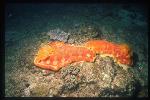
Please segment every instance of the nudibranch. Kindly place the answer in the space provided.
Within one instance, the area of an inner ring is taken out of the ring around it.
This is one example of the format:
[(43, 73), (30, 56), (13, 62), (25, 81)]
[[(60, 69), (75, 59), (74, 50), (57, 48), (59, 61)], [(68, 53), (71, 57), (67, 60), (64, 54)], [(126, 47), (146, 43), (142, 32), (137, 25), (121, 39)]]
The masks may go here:
[(92, 51), (86, 48), (81, 46), (77, 46), (69, 44), (66, 44), (63, 42), (54, 41), (56, 42), (51, 42), (47, 44), (49, 45), (45, 45), (40, 48), (36, 57), (35, 56), (34, 64), (39, 67), (46, 69), (50, 69), (51, 70), (56, 71), (63, 67), (64, 66), (65, 66), (73, 62), (83, 61), (92, 62), (94, 61), (95, 57), (95, 53)]
[(132, 65), (132, 52), (128, 45), (124, 44), (117, 44), (103, 40), (90, 40), (80, 45), (68, 44), (63, 42), (57, 41), (49, 42), (49, 43), (42, 46), (41, 47), (38, 52), (34, 60), (34, 64), (39, 67), (41, 68), (48, 69), (55, 71), (57, 71), (61, 68), (70, 64), (74, 62), (82, 61), (87, 62), (94, 62), (95, 58), (96, 58), (96, 54), (100, 54), (103, 58), (103, 56), (108, 56), (113, 58), (115, 62), (116, 62), (120, 65), (125, 65), (129, 66)]
[(108, 56), (113, 58), (115, 62), (116, 62), (120, 65), (122, 64), (130, 66), (132, 65), (132, 51), (130, 47), (126, 44), (117, 44), (110, 42), (109, 42), (105, 40), (91, 40), (87, 42), (83, 45), (86, 47), (91, 50), (97, 54), (99, 54), (103, 57)]

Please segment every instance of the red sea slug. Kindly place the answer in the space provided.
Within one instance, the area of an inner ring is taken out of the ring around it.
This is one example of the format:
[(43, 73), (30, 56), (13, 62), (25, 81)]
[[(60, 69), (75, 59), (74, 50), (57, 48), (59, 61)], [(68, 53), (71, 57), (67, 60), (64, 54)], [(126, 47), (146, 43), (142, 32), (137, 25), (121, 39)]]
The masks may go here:
[(82, 45), (73, 45), (62, 42), (56, 41), (54, 41), (42, 46), (39, 50), (36, 57), (35, 56), (34, 63), (35, 65), (41, 68), (48, 69), (55, 71), (57, 71), (61, 68), (71, 63), (80, 61), (93, 62), (96, 56), (96, 54), (100, 54), (102, 56), (109, 56), (114, 58), (114, 62), (115, 61), (119, 64), (128, 65), (132, 65), (132, 58), (131, 60), (132, 53), (130, 48), (125, 44), (117, 44), (113, 43), (103, 40), (92, 40), (88, 41)]
[(66, 44), (63, 42), (54, 41), (56, 42), (51, 42), (47, 45), (42, 46), (39, 50), (37, 56), (35, 57), (34, 64), (38, 66), (39, 67), (46, 69), (50, 69), (56, 71), (65, 66), (73, 62), (82, 61), (93, 62), (95, 58), (95, 53), (92, 51), (86, 48), (81, 46), (77, 46), (69, 44)]
[(121, 65), (122, 64), (131, 66), (132, 64), (132, 57), (131, 59), (132, 55), (132, 52), (130, 48), (127, 44), (117, 44), (110, 42), (109, 42), (105, 40), (91, 40), (87, 42), (84, 44), (84, 46), (98, 54), (100, 54), (102, 56), (106, 56), (113, 57), (113, 58), (117, 63)]

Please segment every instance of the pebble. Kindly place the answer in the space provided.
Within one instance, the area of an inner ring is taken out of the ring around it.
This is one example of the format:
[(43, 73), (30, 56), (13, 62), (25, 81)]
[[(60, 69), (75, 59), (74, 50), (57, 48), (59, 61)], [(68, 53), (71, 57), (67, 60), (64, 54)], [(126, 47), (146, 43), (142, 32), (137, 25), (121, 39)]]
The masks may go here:
[(42, 72), (43, 76), (47, 76), (50, 75), (51, 71), (49, 70), (42, 70)]
[(26, 88), (25, 90), (24, 88), (24, 95), (26, 96), (30, 96), (30, 88)]
[(75, 43), (75, 40), (70, 38), (69, 40), (68, 38), (68, 43), (72, 44)]
[(46, 34), (49, 35), (51, 40), (57, 40), (65, 42), (67, 42), (69, 38), (70, 34), (71, 33), (67, 33), (59, 29), (53, 29), (55, 30), (51, 30)]

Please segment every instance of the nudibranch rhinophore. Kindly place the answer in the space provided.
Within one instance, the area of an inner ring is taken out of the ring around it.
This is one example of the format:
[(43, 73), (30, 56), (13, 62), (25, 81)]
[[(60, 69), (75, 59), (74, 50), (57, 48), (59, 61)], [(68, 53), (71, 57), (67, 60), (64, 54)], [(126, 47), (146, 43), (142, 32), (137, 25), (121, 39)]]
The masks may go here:
[(90, 40), (86, 42), (79, 46), (80, 45), (68, 44), (63, 42), (57, 41), (49, 42), (48, 44), (41, 46), (34, 60), (34, 64), (39, 67), (41, 68), (48, 69), (55, 71), (57, 71), (61, 68), (70, 64), (74, 62), (82, 61), (89, 62), (94, 62), (95, 58), (96, 58), (96, 54), (100, 54), (102, 57), (107, 56), (112, 57), (116, 63), (117, 62), (120, 65), (125, 65), (129, 66), (132, 65), (132, 52), (128, 45), (124, 44), (117, 44), (103, 40)]

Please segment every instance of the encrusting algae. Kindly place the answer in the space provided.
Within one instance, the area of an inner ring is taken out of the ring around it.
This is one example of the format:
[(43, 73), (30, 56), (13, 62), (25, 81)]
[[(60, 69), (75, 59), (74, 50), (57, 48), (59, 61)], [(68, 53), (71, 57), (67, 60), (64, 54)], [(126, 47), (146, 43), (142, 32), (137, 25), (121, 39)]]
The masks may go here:
[(57, 71), (61, 68), (70, 64), (74, 62), (82, 61), (89, 62), (94, 62), (95, 58), (96, 58), (96, 54), (100, 54), (103, 57), (108, 56), (113, 58), (115, 62), (116, 62), (120, 65), (131, 66), (132, 64), (132, 52), (128, 45), (126, 44), (117, 44), (103, 40), (90, 40), (80, 45), (68, 44), (63, 42), (57, 41), (50, 42), (47, 44), (42, 46), (39, 50), (36, 57), (35, 56), (34, 63), (35, 65), (41, 68), (48, 69), (55, 71)]

